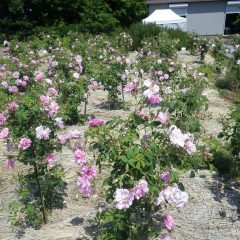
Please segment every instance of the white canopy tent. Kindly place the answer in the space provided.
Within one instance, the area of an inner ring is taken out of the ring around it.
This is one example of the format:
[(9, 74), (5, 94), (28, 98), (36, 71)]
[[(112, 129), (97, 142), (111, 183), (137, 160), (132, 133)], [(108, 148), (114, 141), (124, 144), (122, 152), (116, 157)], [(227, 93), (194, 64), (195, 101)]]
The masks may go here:
[(186, 31), (186, 25), (187, 23), (185, 18), (181, 17), (175, 13), (170, 9), (164, 9), (162, 10), (156, 10), (150, 15), (146, 18), (141, 21), (144, 23), (154, 23), (157, 25), (158, 25), (169, 28), (174, 28), (174, 29), (178, 28), (184, 31)]

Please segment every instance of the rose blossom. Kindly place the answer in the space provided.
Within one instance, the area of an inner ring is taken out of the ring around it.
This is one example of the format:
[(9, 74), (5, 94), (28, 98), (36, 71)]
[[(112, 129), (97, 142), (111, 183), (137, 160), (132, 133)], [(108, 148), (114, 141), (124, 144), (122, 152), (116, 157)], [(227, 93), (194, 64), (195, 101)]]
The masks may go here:
[(12, 93), (18, 93), (18, 88), (15, 86), (9, 86), (8, 89), (9, 92)]
[(166, 124), (168, 121), (168, 114), (167, 114), (163, 112), (159, 112), (157, 116), (156, 120), (163, 124)]
[(115, 198), (114, 201), (116, 205), (116, 208), (121, 210), (123, 209), (127, 209), (132, 205), (134, 198), (134, 194), (130, 191), (126, 189), (117, 189), (115, 194)]
[(9, 133), (9, 129), (7, 128), (3, 128), (0, 132), (0, 139), (6, 139), (8, 137)]
[(0, 125), (4, 125), (7, 119), (4, 114), (0, 113)]
[(88, 166), (86, 165), (82, 167), (81, 170), (81, 175), (87, 179), (90, 180), (96, 177), (97, 173), (96, 168), (93, 166)]
[(172, 230), (173, 229), (174, 221), (173, 217), (170, 215), (165, 215), (163, 218), (164, 223), (165, 227), (169, 230)]
[(48, 89), (48, 92), (53, 96), (57, 95), (58, 91), (53, 87), (52, 87)]
[(16, 111), (19, 107), (19, 106), (16, 102), (12, 102), (10, 103), (9, 103), (7, 108), (8, 108), (9, 111)]
[(6, 81), (2, 81), (1, 84), (1, 85), (4, 89), (8, 89), (8, 83)]
[(39, 99), (42, 104), (45, 105), (49, 105), (50, 103), (51, 98), (47, 96), (43, 95), (40, 95)]
[(24, 77), (23, 75), (23, 80), (25, 81), (29, 81), (29, 77), (25, 75)]
[(164, 172), (161, 174), (161, 178), (164, 182), (168, 182), (171, 176), (170, 172)]
[(82, 165), (86, 163), (86, 153), (84, 151), (77, 149), (79, 150), (74, 151), (75, 163), (79, 165)]
[(150, 104), (154, 105), (159, 104), (162, 100), (162, 98), (158, 95), (151, 95), (148, 99), (150, 103)]
[(16, 71), (12, 73), (14, 74), (12, 75), (14, 79), (15, 77), (16, 79), (20, 77), (20, 73)]
[(136, 90), (137, 86), (137, 84), (133, 82), (131, 82), (127, 84), (123, 89), (124, 92), (131, 92), (135, 90)]
[(51, 116), (52, 116), (58, 113), (59, 109), (59, 106), (57, 102), (53, 101), (52, 100), (48, 106), (48, 115)]
[(81, 194), (86, 197), (89, 197), (91, 194), (92, 190), (90, 181), (86, 178), (81, 176), (82, 177), (78, 177), (77, 184)]
[(145, 86), (149, 88), (143, 92), (143, 94), (144, 96), (149, 98), (153, 95), (154, 95), (158, 94), (159, 90), (159, 86), (156, 85), (154, 81), (149, 80), (145, 80), (144, 83)]
[(75, 129), (76, 130), (70, 130), (67, 134), (67, 140), (70, 140), (76, 138), (85, 136), (84, 135), (84, 133), (80, 131)]
[(52, 166), (54, 165), (55, 155), (52, 153), (48, 153), (46, 157), (46, 160), (49, 165)]
[(164, 197), (167, 202), (171, 204), (173, 203), (175, 204), (177, 208), (181, 208), (185, 206), (188, 201), (188, 197), (189, 198), (187, 193), (182, 191), (178, 188), (177, 184), (174, 184), (172, 187), (170, 186), (166, 188), (166, 189), (162, 191)]
[(140, 180), (137, 184), (133, 189), (132, 191), (134, 195), (135, 198), (138, 199), (139, 199), (145, 196), (148, 191), (149, 191), (148, 184), (146, 180)]
[(42, 140), (48, 140), (49, 138), (49, 136), (51, 132), (51, 130), (47, 127), (41, 125), (37, 127), (36, 130), (36, 138)]
[(62, 145), (66, 144), (67, 140), (68, 140), (66, 134), (61, 134), (57, 136), (58, 139), (61, 145), (62, 143)]
[(31, 146), (32, 142), (29, 138), (22, 138), (19, 143), (18, 148), (23, 149), (21, 150), (26, 150), (27, 149)]
[(175, 145), (180, 145), (178, 146), (184, 147), (185, 143), (185, 141), (189, 138), (187, 134), (183, 134), (179, 128), (178, 128), (174, 125), (170, 127), (169, 130), (170, 133), (169, 134), (170, 142)]
[(55, 121), (55, 125), (59, 127), (60, 128), (64, 128), (64, 123), (62, 119), (63, 118), (58, 117), (54, 119)]
[(104, 125), (105, 121), (101, 119), (92, 119), (88, 121), (89, 126), (92, 127), (100, 126)]
[(195, 151), (196, 153), (196, 147), (194, 143), (189, 139), (185, 141), (184, 149), (185, 147), (185, 149), (190, 155), (194, 153)]

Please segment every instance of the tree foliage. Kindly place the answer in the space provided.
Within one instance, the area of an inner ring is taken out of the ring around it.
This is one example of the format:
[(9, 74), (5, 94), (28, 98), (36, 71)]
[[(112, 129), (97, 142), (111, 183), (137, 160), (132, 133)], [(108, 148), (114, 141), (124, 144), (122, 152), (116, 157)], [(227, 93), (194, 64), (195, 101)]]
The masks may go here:
[(62, 22), (68, 24), (78, 24), (81, 30), (95, 32), (110, 31), (119, 26), (128, 26), (132, 23), (140, 20), (146, 15), (147, 11), (146, 0), (63, 0), (0, 0), (0, 27), (3, 33), (14, 33), (20, 30), (25, 31), (27, 30), (31, 32), (34, 26), (50, 26)]

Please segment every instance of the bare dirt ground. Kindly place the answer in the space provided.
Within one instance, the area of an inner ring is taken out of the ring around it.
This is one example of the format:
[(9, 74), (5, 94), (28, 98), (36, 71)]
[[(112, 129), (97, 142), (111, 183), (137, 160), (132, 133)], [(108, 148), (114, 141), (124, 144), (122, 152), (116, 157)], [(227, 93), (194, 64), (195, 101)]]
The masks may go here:
[[(65, 173), (65, 179), (67, 185), (64, 209), (55, 209), (49, 218), (49, 222), (39, 230), (27, 229), (25, 233), (21, 234), (17, 229), (11, 227), (7, 220), (7, 212), (6, 207), (12, 200), (16, 198), (16, 184), (14, 178), (19, 171), (24, 171), (26, 168), (17, 162), (13, 170), (8, 170), (5, 165), (4, 146), (0, 142), (0, 240), (12, 240), (16, 239), (29, 240), (88, 240), (96, 239), (97, 229), (93, 222), (93, 218), (99, 205), (102, 205), (101, 190), (101, 178), (97, 179), (94, 195), (89, 199), (81, 197), (76, 186), (77, 170), (70, 150), (64, 149), (63, 153), (58, 155), (58, 161), (63, 165)], [(171, 212), (175, 218), (175, 227), (173, 232), (169, 234), (175, 239), (184, 240), (240, 240), (240, 220), (239, 216), (240, 200), (240, 193), (238, 184), (225, 184), (223, 179), (207, 171), (199, 171), (195, 178), (190, 178), (188, 173), (184, 174), (181, 179), (190, 195), (190, 199), (188, 207), (179, 212), (175, 209), (168, 209), (167, 212)], [(203, 123), (207, 133), (211, 135), (215, 135), (222, 129), (218, 122), (219, 115), (228, 113), (229, 104), (219, 97), (215, 90), (208, 89), (206, 90), (209, 100), (209, 111), (212, 115), (212, 119)], [(119, 115), (126, 118), (130, 111), (118, 110), (109, 111), (102, 102), (107, 101), (107, 95), (103, 90), (98, 90), (90, 95), (88, 110), (89, 115), (109, 120), (113, 116)], [(185, 58), (183, 53), (182, 61), (188, 64), (193, 63), (193, 58), (188, 55)], [(72, 126), (80, 130), (84, 130), (87, 126)], [(130, 95), (126, 95), (127, 101), (132, 102), (134, 101)], [(91, 152), (87, 154), (92, 158)]]

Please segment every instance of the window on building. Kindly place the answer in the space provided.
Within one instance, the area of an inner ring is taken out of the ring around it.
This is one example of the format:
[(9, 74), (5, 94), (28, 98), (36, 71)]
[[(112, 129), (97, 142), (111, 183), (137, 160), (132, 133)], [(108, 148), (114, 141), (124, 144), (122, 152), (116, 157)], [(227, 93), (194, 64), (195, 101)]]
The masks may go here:
[(229, 1), (227, 2), (226, 11), (225, 29), (224, 34), (226, 35), (240, 33), (240, 1)]
[(177, 4), (169, 4), (169, 9), (170, 9), (180, 16), (185, 18), (187, 17), (187, 13), (188, 5), (187, 3), (181, 3)]

